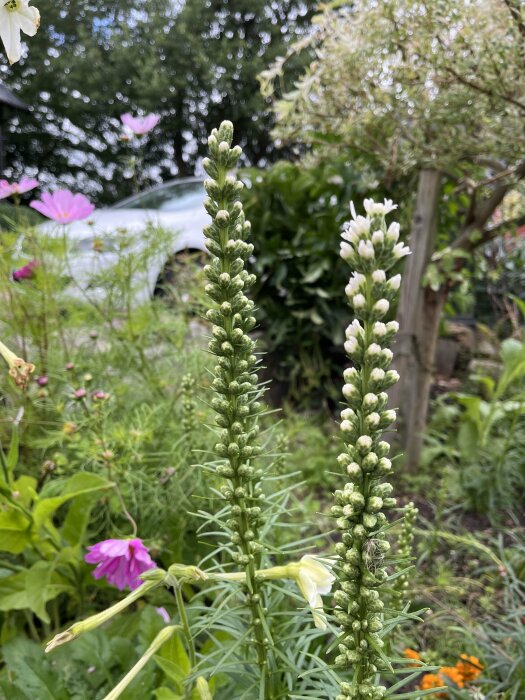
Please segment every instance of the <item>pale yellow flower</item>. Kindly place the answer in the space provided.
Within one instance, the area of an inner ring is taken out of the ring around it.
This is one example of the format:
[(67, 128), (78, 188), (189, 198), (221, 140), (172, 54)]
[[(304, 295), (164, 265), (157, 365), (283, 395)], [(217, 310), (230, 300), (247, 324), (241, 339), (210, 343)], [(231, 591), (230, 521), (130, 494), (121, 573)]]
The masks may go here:
[(21, 31), (30, 36), (34, 36), (39, 28), (40, 22), (40, 15), (37, 8), (29, 6), (29, 0), (0, 0), (0, 37), (3, 43), (10, 63), (12, 64), (20, 60), (21, 54), (21, 40), (20, 35)]

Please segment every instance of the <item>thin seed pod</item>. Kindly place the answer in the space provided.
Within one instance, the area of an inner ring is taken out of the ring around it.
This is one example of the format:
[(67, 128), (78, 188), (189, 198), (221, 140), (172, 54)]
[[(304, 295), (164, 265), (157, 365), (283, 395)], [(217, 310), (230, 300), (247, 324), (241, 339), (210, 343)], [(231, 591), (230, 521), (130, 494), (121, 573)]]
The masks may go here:
[(210, 157), (202, 161), (209, 178), (204, 182), (208, 197), (204, 205), (213, 222), (205, 230), (207, 248), (213, 257), (204, 270), (208, 281), (206, 292), (213, 305), (206, 314), (213, 325), (209, 350), (217, 359), (212, 387), (216, 394), (211, 404), (217, 413), (216, 423), (222, 429), (215, 451), (219, 458), (217, 473), (227, 481), (220, 491), (230, 507), (225, 527), (234, 548), (233, 561), (245, 569), (247, 590), (246, 603), (250, 611), (253, 640), (261, 673), (261, 681), (265, 697), (269, 697), (267, 626), (261, 592), (261, 583), (255, 573), (260, 566), (264, 545), (260, 542), (261, 508), (264, 498), (259, 484), (262, 473), (253, 466), (254, 458), (261, 452), (257, 442), (261, 392), (256, 371), (257, 359), (254, 353), (255, 344), (247, 334), (256, 324), (253, 314), (254, 304), (245, 294), (255, 282), (255, 276), (244, 269), (245, 263), (253, 251), (253, 246), (245, 241), (250, 232), (250, 224), (245, 219), (238, 195), (244, 185), (228, 172), (235, 166), (242, 152), (239, 146), (232, 147), (233, 127), (230, 121), (213, 130), (208, 142)]
[(389, 661), (383, 651), (384, 642), (382, 636), (384, 603), (381, 599), (381, 588), (387, 578), (384, 555), (391, 549), (382, 531), (387, 521), (386, 511), (395, 506), (395, 499), (391, 497), (392, 485), (384, 480), (391, 472), (392, 466), (388, 458), (389, 444), (381, 439), (383, 431), (396, 420), (396, 412), (386, 408), (388, 397), (386, 390), (398, 380), (397, 372), (388, 369), (393, 357), (389, 344), (398, 329), (398, 323), (383, 321), (398, 293), (400, 282), (400, 275), (388, 277), (388, 271), (410, 250), (398, 242), (399, 226), (395, 221), (387, 228), (384, 216), (397, 207), (389, 200), (381, 204), (365, 199), (366, 217), (356, 215), (353, 203), (351, 209), (353, 218), (342, 233), (341, 255), (350, 265), (353, 272), (345, 291), (356, 317), (346, 330), (345, 350), (352, 364), (344, 373), (343, 393), (345, 406), (341, 414), (341, 428), (346, 448), (337, 461), (345, 469), (347, 482), (342, 489), (335, 492), (335, 504), (331, 509), (342, 539), (335, 547), (339, 560), (337, 568), (339, 587), (334, 596), (336, 604), (335, 616), (340, 625), (339, 653), (335, 662), (339, 668), (352, 668), (351, 682), (342, 682), (337, 700), (378, 700), (385, 696), (386, 688), (379, 684), (379, 672), (389, 668)]

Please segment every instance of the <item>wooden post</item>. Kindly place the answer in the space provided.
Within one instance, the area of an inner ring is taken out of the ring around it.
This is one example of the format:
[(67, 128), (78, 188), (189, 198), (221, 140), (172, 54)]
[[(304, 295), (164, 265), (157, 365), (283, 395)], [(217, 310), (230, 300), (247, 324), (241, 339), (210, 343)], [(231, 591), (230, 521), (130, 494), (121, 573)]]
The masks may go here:
[(421, 452), (423, 433), (426, 423), (433, 366), (441, 312), (446, 296), (446, 290), (433, 292), (422, 284), (427, 265), (434, 250), (440, 190), (441, 174), (438, 170), (425, 169), (420, 172), (416, 201), (409, 242), (412, 253), (407, 262), (403, 279), (397, 317), (400, 327), (394, 349), (395, 357), (393, 367), (400, 373), (400, 380), (391, 393), (391, 403), (399, 409), (399, 426), (400, 446), (405, 455), (405, 469), (413, 473), (418, 467)]

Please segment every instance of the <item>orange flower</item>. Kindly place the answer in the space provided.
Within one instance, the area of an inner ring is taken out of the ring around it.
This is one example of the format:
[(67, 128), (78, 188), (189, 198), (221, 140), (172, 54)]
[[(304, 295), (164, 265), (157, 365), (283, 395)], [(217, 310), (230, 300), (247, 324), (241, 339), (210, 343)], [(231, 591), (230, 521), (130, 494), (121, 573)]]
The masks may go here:
[(448, 678), (454, 682), (458, 688), (464, 688), (464, 679), (459, 669), (455, 666), (453, 667), (442, 667), (440, 670), (440, 675)]
[[(420, 690), (428, 690), (432, 688), (441, 688), (444, 684), (442, 680), (439, 675), (435, 674), (425, 674), (421, 680), (420, 686)], [(448, 691), (445, 690), (445, 692), (435, 693), (435, 697), (447, 697)]]
[(420, 660), (421, 658), (420, 654), (416, 651), (412, 649), (408, 648), (405, 648), (403, 652), (403, 656), (408, 659)]
[(476, 656), (469, 656), (465, 654), (461, 654), (460, 657), (463, 660), (456, 664), (456, 667), (461, 674), (464, 680), (467, 681), (475, 680), (480, 673), (482, 672), (484, 667)]

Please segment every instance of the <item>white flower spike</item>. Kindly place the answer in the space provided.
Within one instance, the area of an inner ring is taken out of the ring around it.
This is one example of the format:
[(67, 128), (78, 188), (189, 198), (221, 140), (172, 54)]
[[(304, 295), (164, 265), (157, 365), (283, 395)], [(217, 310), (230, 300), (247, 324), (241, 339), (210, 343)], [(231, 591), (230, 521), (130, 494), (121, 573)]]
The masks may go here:
[(309, 555), (305, 555), (301, 559), (298, 566), (296, 577), (296, 581), (301, 593), (309, 605), (312, 611), (315, 626), (320, 629), (327, 629), (326, 618), (323, 611), (323, 604), (321, 596), (329, 594), (335, 579), (328, 562), (321, 560)]
[(16, 62), (21, 58), (21, 42), (20, 33), (23, 32), (30, 36), (34, 36), (39, 28), (40, 22), (40, 15), (37, 8), (29, 6), (29, 0), (0, 0), (0, 37), (4, 45), (10, 65)]

